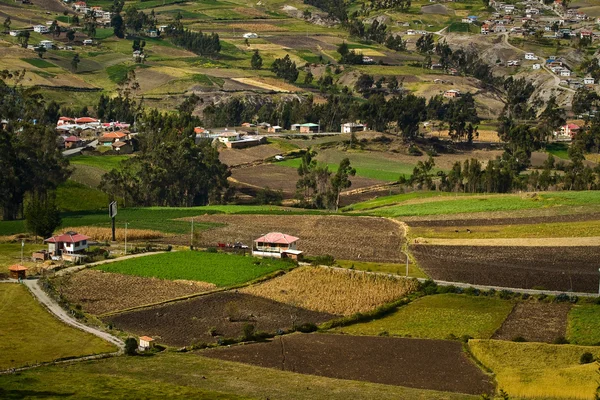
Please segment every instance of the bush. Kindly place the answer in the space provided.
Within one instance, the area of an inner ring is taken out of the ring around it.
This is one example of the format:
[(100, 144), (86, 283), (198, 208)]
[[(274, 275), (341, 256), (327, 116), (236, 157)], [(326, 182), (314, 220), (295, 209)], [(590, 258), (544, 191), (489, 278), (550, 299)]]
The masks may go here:
[(580, 364), (587, 364), (591, 363), (595, 361), (595, 359), (592, 353), (588, 352), (584, 353), (583, 353), (580, 358)]
[(419, 156), (423, 155), (423, 153), (417, 146), (413, 145), (410, 145), (408, 149), (408, 154), (414, 156)]
[(335, 263), (335, 258), (331, 255), (323, 255), (315, 257), (311, 264), (314, 265), (318, 265), (333, 266)]
[(419, 289), (421, 291), (428, 295), (436, 294), (438, 290), (438, 286), (437, 285), (433, 280), (429, 279), (420, 284)]
[(313, 323), (304, 323), (296, 328), (297, 331), (304, 333), (309, 333), (317, 331), (317, 325)]
[(517, 336), (512, 339), (513, 342), (527, 342), (527, 341), (524, 337), (520, 336)]
[(558, 303), (571, 301), (570, 300), (570, 296), (564, 293), (561, 293), (554, 298), (554, 302)]
[(136, 355), (137, 353), (138, 344), (136, 339), (131, 337), (130, 337), (125, 340), (125, 354), (131, 356)]
[(480, 290), (472, 287), (469, 287), (465, 289), (464, 292), (466, 295), (477, 296), (479, 296), (480, 292)]
[(499, 293), (499, 298), (504, 300), (508, 300), (512, 298), (514, 294), (512, 291), (506, 290), (501, 290)]
[(218, 250), (214, 247), (208, 247), (206, 250), (207, 253), (218, 253)]
[(553, 342), (553, 344), (568, 344), (570, 343), (565, 337), (561, 336), (558, 336)]
[(243, 340), (248, 341), (249, 341), (254, 339), (255, 330), (255, 326), (252, 324), (247, 323), (243, 325)]

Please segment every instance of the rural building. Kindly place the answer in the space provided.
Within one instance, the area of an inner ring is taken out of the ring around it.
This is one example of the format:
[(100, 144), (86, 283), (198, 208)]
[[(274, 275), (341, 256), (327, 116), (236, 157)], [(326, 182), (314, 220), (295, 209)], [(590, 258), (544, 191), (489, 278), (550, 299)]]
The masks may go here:
[(541, 69), (541, 65), (538, 63), (532, 65), (532, 69), (536, 70), (540, 70)]
[(49, 28), (47, 26), (43, 25), (35, 25), (33, 28), (34, 32), (39, 33), (47, 33), (49, 32)]
[(565, 68), (563, 68), (560, 72), (560, 76), (569, 77), (571, 76), (571, 71)]
[(78, 137), (73, 135), (64, 139), (64, 147), (67, 149), (79, 147), (81, 146), (82, 140)]
[(248, 39), (254, 39), (258, 38), (258, 34), (250, 32), (248, 33), (243, 34), (243, 38)]
[(91, 39), (87, 39), (83, 40), (83, 45), (93, 45), (93, 40)]
[(300, 124), (299, 129), (301, 134), (302, 133), (318, 133), (320, 129), (320, 125), (318, 124), (310, 123), (306, 123), (304, 124)]
[(341, 125), (341, 133), (350, 133), (355, 132), (366, 131), (368, 127), (364, 124), (356, 123), (345, 123)]
[(194, 129), (194, 133), (197, 135), (206, 135), (210, 132), (202, 127), (195, 127)]
[(443, 97), (448, 98), (456, 98), (461, 96), (460, 90), (452, 89), (444, 92)]
[(362, 58), (362, 62), (366, 64), (373, 63), (374, 61), (375, 60), (371, 57), (367, 56), (363, 56)]
[(481, 34), (487, 35), (489, 33), (490, 27), (488, 24), (483, 24), (481, 27)]
[(116, 132), (108, 132), (98, 139), (99, 143), (103, 146), (111, 146), (116, 142), (120, 141), (124, 141), (127, 136), (127, 134), (123, 132), (119, 131), (114, 131)]
[(26, 267), (21, 265), (16, 264), (9, 267), (9, 274), (11, 278), (16, 279), (25, 279), (26, 277), (26, 273), (27, 269)]
[(139, 338), (139, 350), (141, 351), (145, 351), (153, 348), (154, 346), (154, 339), (148, 336), (142, 336), (140, 337)]
[(280, 126), (276, 125), (268, 128), (268, 132), (271, 133), (279, 133), (281, 132), (283, 128)]
[(291, 258), (295, 260), (298, 260), (302, 258), (302, 251), (297, 250), (297, 243), (300, 238), (278, 232), (271, 232), (254, 240), (254, 244), (252, 252), (253, 256), (280, 258)]
[(301, 124), (292, 124), (291, 126), (291, 130), (294, 131), (299, 131), (300, 127)]
[(88, 241), (90, 237), (71, 231), (66, 232), (66, 233), (49, 238), (44, 241), (48, 243), (48, 252), (54, 256), (58, 256), (73, 255), (85, 250), (88, 248)]
[(48, 50), (51, 50), (53, 47), (53, 42), (48, 40), (42, 40), (44, 41), (40, 41), (39, 46), (44, 48)]
[(572, 123), (567, 123), (569, 124), (566, 124), (560, 128), (560, 135), (563, 136), (568, 136), (572, 138), (580, 131), (581, 127), (577, 125)]
[(533, 53), (526, 53), (525, 55), (525, 59), (528, 60), (536, 60), (539, 58)]
[(251, 137), (253, 138), (247, 137), (241, 138), (237, 140), (228, 140), (225, 144), (228, 148), (237, 149), (251, 147), (266, 143), (266, 138), (261, 136), (256, 137)]
[(21, 31), (15, 30), (11, 30), (9, 33), (9, 35), (15, 37), (19, 36), (19, 35)]
[(595, 79), (592, 77), (585, 77), (583, 81), (585, 85), (595, 85)]
[(131, 144), (125, 141), (117, 141), (113, 143), (112, 144), (112, 150), (113, 150), (121, 154), (130, 154), (133, 152), (133, 148)]

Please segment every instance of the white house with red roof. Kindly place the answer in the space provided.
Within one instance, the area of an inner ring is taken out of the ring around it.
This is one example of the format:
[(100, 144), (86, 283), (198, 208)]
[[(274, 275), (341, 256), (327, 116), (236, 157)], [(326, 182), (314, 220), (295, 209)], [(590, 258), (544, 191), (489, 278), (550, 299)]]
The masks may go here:
[(254, 240), (254, 243), (252, 252), (253, 256), (277, 258), (291, 258), (297, 260), (301, 258), (303, 253), (297, 249), (297, 243), (299, 238), (279, 232), (271, 232)]
[(56, 256), (73, 255), (85, 250), (88, 248), (88, 241), (90, 237), (72, 231), (68, 231), (63, 234), (52, 237), (44, 240), (48, 245), (48, 251), (51, 255)]
[(73, 135), (64, 139), (64, 145), (66, 149), (68, 149), (78, 147), (82, 144), (82, 139), (74, 135)]
[(579, 125), (572, 123), (568, 123), (561, 127), (559, 132), (556, 132), (557, 135), (565, 137), (568, 137), (572, 139), (574, 138), (576, 134), (580, 132), (581, 128)]
[(124, 132), (119, 131), (116, 131), (112, 132), (108, 132), (98, 139), (99, 143), (100, 143), (104, 146), (111, 146), (115, 143), (119, 141), (126, 141), (128, 137), (128, 134)]

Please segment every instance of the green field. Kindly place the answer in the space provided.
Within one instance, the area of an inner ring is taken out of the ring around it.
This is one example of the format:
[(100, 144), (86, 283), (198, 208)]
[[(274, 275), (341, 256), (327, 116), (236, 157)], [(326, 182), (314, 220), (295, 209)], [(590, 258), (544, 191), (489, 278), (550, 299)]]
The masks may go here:
[(598, 345), (600, 342), (600, 306), (588, 304), (586, 305), (577, 305), (570, 310), (568, 318), (568, 322), (567, 337), (571, 343), (581, 345)]
[(395, 313), (380, 319), (336, 329), (346, 334), (373, 335), (387, 334), (393, 336), (439, 339), (446, 339), (452, 337), (461, 337), (466, 335), (476, 338), (490, 338), (501, 325), (513, 308), (513, 303), (502, 299), (452, 294), (440, 294), (421, 298), (399, 309)]
[[(383, 263), (373, 262), (366, 262), (346, 260), (336, 260), (337, 266), (344, 268), (351, 268), (362, 271), (385, 273), (400, 275), (406, 275), (406, 264)], [(409, 277), (426, 278), (428, 277), (419, 267), (412, 263), (409, 263)]]
[(24, 58), (22, 60), (36, 67), (41, 68), (50, 68), (55, 67), (57, 66), (43, 59), (39, 58)]
[(127, 156), (87, 156), (82, 155), (69, 158), (70, 163), (74, 165), (84, 165), (96, 167), (101, 169), (105, 171), (109, 171), (120, 167), (120, 163), (130, 157)]
[(48, 362), (59, 358), (80, 356), (117, 351), (114, 346), (92, 335), (67, 326), (56, 319), (43, 308), (31, 295), (24, 285), (4, 283), (0, 285), (0, 370), (43, 362)]
[[(385, 196), (348, 206), (342, 209), (342, 211), (362, 211), (384, 207), (399, 204), (406, 201), (414, 199), (422, 199), (434, 197), (457, 197), (456, 193), (440, 192), (409, 192), (411, 193), (397, 194), (398, 195)], [(464, 195), (461, 192), (459, 195)]]
[(561, 159), (569, 159), (568, 153), (568, 149), (569, 147), (567, 144), (563, 143), (550, 143), (546, 145), (546, 151), (551, 154)]
[(487, 340), (470, 340), (469, 346), (473, 355), (486, 367), (491, 369), (495, 374), (499, 389), (503, 389), (513, 398), (558, 399), (593, 399), (595, 390), (598, 385), (598, 363), (580, 365), (579, 360), (583, 353), (589, 352), (598, 357), (600, 353), (600, 348), (569, 345), (556, 345), (540, 343), (518, 343), (505, 341)]
[(33, 266), (36, 264), (29, 261), (31, 254), (35, 251), (41, 250), (47, 247), (39, 239), (37, 244), (32, 244), (26, 243), (23, 248), (24, 262), (21, 262), (21, 241), (9, 242), (4, 242), (0, 243), (0, 273), (8, 273), (8, 267), (15, 264), (22, 264), (28, 267)]
[(61, 211), (72, 211), (96, 210), (106, 208), (109, 202), (107, 195), (98, 189), (92, 188), (72, 180), (69, 180), (58, 187), (56, 193), (56, 199), (58, 207)]
[(102, 265), (96, 268), (104, 271), (123, 274), (173, 280), (183, 279), (201, 281), (211, 283), (221, 287), (235, 285), (249, 281), (278, 270), (288, 270), (293, 264), (276, 259), (261, 259), (230, 254), (201, 252), (179, 251), (132, 259)]
[(373, 399), (386, 400), (478, 400), (479, 396), (441, 392), (364, 382), (326, 378), (252, 366), (202, 357), (194, 353), (163, 353), (150, 357), (122, 357), (68, 365), (38, 368), (14, 375), (0, 375), (0, 398), (61, 398), (126, 400), (131, 399), (186, 399), (213, 400), (230, 399), (313, 400), (317, 399), (340, 400), (369, 400)]

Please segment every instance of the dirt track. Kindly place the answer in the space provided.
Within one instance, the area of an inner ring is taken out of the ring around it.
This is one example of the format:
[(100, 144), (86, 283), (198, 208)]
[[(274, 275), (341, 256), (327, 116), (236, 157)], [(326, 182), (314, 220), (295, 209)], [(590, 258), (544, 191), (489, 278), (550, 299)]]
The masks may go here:
[(300, 373), (344, 379), (359, 380), (377, 383), (473, 394), (492, 393), (494, 386), (490, 378), (471, 362), (463, 352), (461, 343), (453, 341), (321, 334), (294, 334), (275, 338), (271, 342), (202, 351), (201, 355), (213, 358), (240, 362)]

